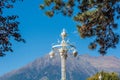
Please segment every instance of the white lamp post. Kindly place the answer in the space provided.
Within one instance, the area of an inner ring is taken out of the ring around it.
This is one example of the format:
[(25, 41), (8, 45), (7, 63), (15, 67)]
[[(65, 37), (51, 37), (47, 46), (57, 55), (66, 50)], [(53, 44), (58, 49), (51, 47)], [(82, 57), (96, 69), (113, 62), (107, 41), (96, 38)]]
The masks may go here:
[(99, 78), (99, 80), (102, 80), (102, 75), (100, 73)]
[[(74, 57), (76, 57), (77, 56), (77, 51), (76, 51), (76, 48), (73, 45), (69, 44), (69, 42), (66, 41), (67, 34), (64, 28), (63, 31), (61, 32), (61, 37), (62, 39), (60, 44), (54, 45), (54, 46), (52, 46), (52, 51), (49, 54), (51, 58), (54, 57), (55, 54), (55, 51), (56, 53), (58, 52), (61, 58), (61, 80), (66, 80), (66, 60), (68, 55), (67, 54), (69, 52), (72, 51)], [(57, 52), (56, 51), (57, 51)]]

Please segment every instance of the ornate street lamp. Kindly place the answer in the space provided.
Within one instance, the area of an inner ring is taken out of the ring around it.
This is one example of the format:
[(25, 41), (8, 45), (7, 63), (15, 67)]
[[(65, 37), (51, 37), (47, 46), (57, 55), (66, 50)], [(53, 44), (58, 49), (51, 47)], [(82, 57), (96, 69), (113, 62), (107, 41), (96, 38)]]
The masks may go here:
[(76, 57), (78, 53), (77, 52), (75, 46), (72, 45), (66, 40), (67, 34), (64, 28), (63, 31), (61, 33), (61, 39), (62, 37), (61, 43), (56, 45), (52, 46), (52, 50), (49, 54), (51, 59), (52, 58), (55, 56), (55, 53), (59, 53), (59, 54), (61, 58), (61, 80), (66, 80), (66, 60), (69, 52), (70, 53), (72, 51), (73, 56)]

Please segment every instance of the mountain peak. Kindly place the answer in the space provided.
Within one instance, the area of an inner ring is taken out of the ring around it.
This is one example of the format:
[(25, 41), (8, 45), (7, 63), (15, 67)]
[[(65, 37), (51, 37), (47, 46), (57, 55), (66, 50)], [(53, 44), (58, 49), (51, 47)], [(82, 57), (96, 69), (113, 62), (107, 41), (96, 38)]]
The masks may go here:
[[(105, 57), (101, 56), (97, 57), (91, 56), (87, 54), (81, 55), (76, 56), (78, 57), (74, 57), (70, 54), (69, 54), (67, 59), (66, 62), (67, 78), (69, 80), (80, 80), (80, 79), (84, 80), (88, 77), (91, 76), (97, 72), (102, 70), (106, 71), (115, 72), (113, 71), (120, 73), (120, 59), (113, 56), (103, 56)], [(17, 70), (13, 71), (12, 71), (8, 73), (3, 76), (0, 77), (0, 80), (48, 80), (46, 79), (51, 80), (60, 80), (61, 71), (61, 67), (60, 63), (61, 64), (59, 55), (57, 55), (52, 59), (48, 56), (50, 55), (46, 55), (43, 57), (39, 58), (25, 66)]]

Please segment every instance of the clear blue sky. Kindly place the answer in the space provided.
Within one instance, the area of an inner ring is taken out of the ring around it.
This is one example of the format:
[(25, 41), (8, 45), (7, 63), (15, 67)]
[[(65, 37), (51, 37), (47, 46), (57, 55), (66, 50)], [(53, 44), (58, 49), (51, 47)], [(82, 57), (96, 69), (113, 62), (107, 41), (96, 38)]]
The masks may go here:
[[(60, 39), (60, 34), (63, 28), (65, 28), (68, 34), (68, 37), (70, 41), (71, 42), (76, 46), (79, 53), (80, 54), (89, 54), (95, 56), (100, 56), (96, 50), (94, 51), (89, 50), (87, 46), (88, 46), (89, 42), (92, 41), (92, 37), (91, 39), (82, 39), (80, 38), (78, 32), (77, 34), (76, 24), (71, 18), (60, 16), (62, 15), (56, 15), (55, 17), (51, 18), (47, 17), (39, 8), (39, 4), (40, 4), (42, 0), (24, 0), (24, 2), (17, 2), (14, 9), (11, 10), (6, 13), (9, 14), (15, 14), (19, 15), (20, 27), (20, 32), (25, 40), (28, 41), (24, 44), (25, 43), (20, 43), (13, 41), (13, 46), (14, 52), (12, 53), (6, 53), (8, 54), (4, 57), (0, 57), (0, 76), (4, 74), (13, 70), (18, 69), (23, 66), (24, 66), (30, 62), (34, 61), (35, 59), (45, 55), (49, 53), (51, 49), (51, 47), (53, 43), (57, 43), (57, 40)], [(107, 55), (111, 55), (115, 56), (120, 57), (120, 44), (119, 44), (116, 49), (111, 49), (109, 50)], [(120, 28), (118, 31), (120, 32)]]

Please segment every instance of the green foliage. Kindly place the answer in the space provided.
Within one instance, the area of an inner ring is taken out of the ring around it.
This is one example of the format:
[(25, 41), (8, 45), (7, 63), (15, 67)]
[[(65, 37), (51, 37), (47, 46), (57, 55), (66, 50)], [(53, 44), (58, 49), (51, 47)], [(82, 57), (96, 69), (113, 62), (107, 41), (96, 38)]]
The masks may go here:
[(52, 17), (54, 13), (51, 11), (46, 11), (46, 15), (50, 17)]
[(5, 55), (5, 51), (6, 52), (10, 51), (13, 52), (12, 47), (12, 43), (10, 41), (11, 37), (15, 39), (13, 40), (19, 41), (17, 42), (23, 41), (24, 43), (24, 39), (22, 39), (20, 34), (19, 31), (18, 27), (19, 23), (16, 19), (19, 17), (16, 15), (9, 15), (9, 16), (4, 13), (4, 11), (10, 9), (14, 7), (13, 4), (17, 1), (15, 0), (0, 0), (0, 57)]
[(81, 37), (83, 38), (87, 38), (94, 37), (95, 41), (94, 39), (93, 42), (90, 43), (89, 48), (91, 49), (95, 49), (97, 46), (98, 45), (100, 46), (99, 50), (98, 50), (100, 54), (105, 55), (108, 49), (111, 48), (116, 48), (117, 43), (118, 44), (120, 36), (119, 38), (119, 36), (116, 32), (115, 34), (115, 28), (116, 30), (118, 26), (117, 23), (113, 20), (120, 18), (120, 0), (44, 0), (44, 3), (40, 5), (42, 7), (40, 8), (44, 10), (48, 13), (46, 15), (50, 17), (54, 16), (56, 14), (61, 13), (65, 16), (67, 16), (72, 17), (74, 21), (75, 21), (80, 25), (77, 25), (78, 32), (79, 32)]
[(109, 73), (111, 72), (107, 73), (109, 72), (102, 72), (104, 71), (100, 72), (87, 79), (88, 80), (99, 80), (99, 76), (101, 75), (102, 76), (102, 80), (120, 80), (120, 78), (117, 73), (113, 72)]

